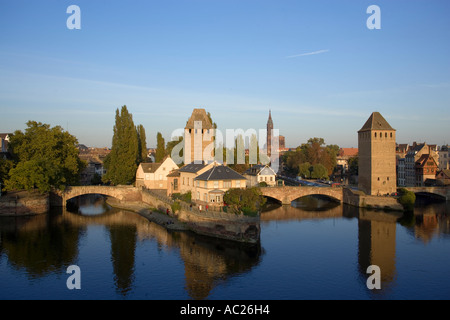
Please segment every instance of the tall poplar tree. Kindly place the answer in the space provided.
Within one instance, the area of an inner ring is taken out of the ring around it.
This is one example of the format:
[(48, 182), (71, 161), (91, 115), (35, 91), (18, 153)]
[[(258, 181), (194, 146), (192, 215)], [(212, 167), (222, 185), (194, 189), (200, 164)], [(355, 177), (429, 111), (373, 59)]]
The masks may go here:
[(132, 184), (135, 180), (136, 172), (140, 156), (139, 151), (138, 134), (132, 118), (132, 114), (128, 113), (127, 106), (123, 105), (119, 113), (119, 109), (116, 110), (114, 133), (112, 141), (112, 148), (110, 153), (105, 161), (105, 166), (107, 171), (104, 177), (104, 182), (110, 182), (115, 185), (123, 184), (127, 185)]
[(157, 134), (157, 146), (155, 158), (155, 162), (158, 163), (162, 162), (164, 158), (166, 153), (165, 150), (165, 141), (161, 133), (159, 131)]
[(147, 146), (146, 141), (146, 134), (143, 125), (139, 125), (136, 130), (137, 130), (138, 142), (139, 163), (142, 162), (146, 162), (148, 154)]

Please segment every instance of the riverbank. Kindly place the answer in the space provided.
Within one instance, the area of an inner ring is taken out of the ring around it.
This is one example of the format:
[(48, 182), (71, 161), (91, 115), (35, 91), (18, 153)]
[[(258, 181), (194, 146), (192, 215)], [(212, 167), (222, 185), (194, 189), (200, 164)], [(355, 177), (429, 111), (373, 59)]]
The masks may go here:
[(169, 230), (180, 231), (186, 231), (190, 230), (188, 226), (184, 223), (180, 221), (173, 217), (167, 215), (156, 210), (141, 202), (132, 202), (122, 203), (109, 197), (106, 201), (107, 204), (114, 208), (131, 211), (137, 213), (146, 218), (150, 221), (162, 226)]
[(50, 207), (48, 194), (42, 194), (38, 192), (17, 191), (15, 192), (10, 192), (3, 194), (0, 198), (0, 216), (19, 216), (32, 215), (43, 214), (48, 212)]

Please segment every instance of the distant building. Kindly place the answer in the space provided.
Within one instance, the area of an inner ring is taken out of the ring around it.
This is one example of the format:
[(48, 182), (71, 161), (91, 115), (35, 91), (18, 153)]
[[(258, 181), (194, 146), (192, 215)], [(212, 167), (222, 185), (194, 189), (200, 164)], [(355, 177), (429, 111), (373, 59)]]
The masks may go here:
[(245, 171), (243, 175), (247, 180), (247, 186), (250, 187), (258, 186), (260, 183), (265, 182), (268, 186), (272, 186), (276, 185), (276, 173), (270, 166), (266, 165), (253, 165), (252, 167)]
[(436, 184), (442, 186), (450, 186), (450, 169), (443, 169), (445, 170), (440, 170), (436, 176)]
[(358, 132), (358, 148), (359, 166), (358, 189), (369, 195), (381, 195), (390, 194), (396, 191), (397, 187), (396, 176), (396, 145), (395, 138), (396, 130), (391, 127), (389, 123), (385, 120), (379, 112), (373, 112), (362, 128)]
[(353, 158), (358, 156), (358, 148), (340, 148), (339, 153), (336, 158), (336, 164), (342, 168), (342, 174), (345, 174), (348, 170), (348, 163), (349, 159)]
[(214, 142), (215, 130), (212, 123), (205, 110), (206, 109), (194, 109), (186, 124), (184, 132), (184, 163), (189, 164), (193, 162), (198, 163), (206, 162), (207, 163), (214, 161)]
[(415, 166), (415, 173), (416, 179), (415, 186), (421, 186), (430, 185), (434, 184), (434, 180), (435, 180), (438, 168), (437, 162), (435, 160), (430, 154), (422, 154), (420, 158), (416, 161)]
[(439, 169), (442, 170), (446, 170), (450, 169), (450, 153), (449, 146), (447, 145), (443, 145), (439, 150), (438, 156), (439, 160)]
[(398, 187), (405, 187), (406, 185), (406, 167), (405, 158), (401, 158), (397, 159), (397, 183)]
[(6, 133), (1, 133), (0, 136), (0, 158), (5, 159), (11, 158), (10, 157), (10, 155), (8, 151), (8, 144), (10, 140), (10, 138), (12, 134)]
[(168, 189), (168, 181), (167, 176), (174, 171), (178, 169), (178, 167), (174, 161), (170, 157), (166, 157), (162, 163), (141, 163), (137, 169), (136, 178), (136, 187), (144, 187), (148, 189)]
[(410, 147), (405, 157), (405, 177), (406, 187), (414, 187), (421, 183), (421, 179), (417, 177), (417, 171), (416, 169), (417, 163), (422, 156), (428, 154), (432, 157), (437, 164), (437, 159), (438, 157), (436, 151), (436, 147), (432, 145), (427, 145), (426, 143), (422, 143), (418, 144), (415, 141)]

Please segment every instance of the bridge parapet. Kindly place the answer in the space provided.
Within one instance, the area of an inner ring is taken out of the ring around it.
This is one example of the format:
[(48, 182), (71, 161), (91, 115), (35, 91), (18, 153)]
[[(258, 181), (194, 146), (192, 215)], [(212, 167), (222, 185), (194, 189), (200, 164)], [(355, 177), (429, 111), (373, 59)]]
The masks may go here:
[(431, 194), (438, 195), (444, 198), (448, 201), (450, 200), (450, 187), (446, 186), (448, 187), (406, 187), (404, 188), (415, 193), (426, 193)]
[(305, 196), (314, 195), (324, 195), (342, 202), (343, 200), (343, 188), (323, 187), (297, 186), (284, 186), (282, 187), (264, 187), (260, 188), (262, 193), (264, 196), (273, 198), (279, 201), (284, 205), (290, 205), (292, 201)]
[(100, 194), (108, 196), (113, 197), (120, 201), (141, 201), (142, 197), (140, 191), (140, 189), (132, 186), (70, 186), (64, 191), (53, 191), (51, 195), (51, 205), (65, 207), (67, 201), (73, 198), (84, 195), (91, 194)]

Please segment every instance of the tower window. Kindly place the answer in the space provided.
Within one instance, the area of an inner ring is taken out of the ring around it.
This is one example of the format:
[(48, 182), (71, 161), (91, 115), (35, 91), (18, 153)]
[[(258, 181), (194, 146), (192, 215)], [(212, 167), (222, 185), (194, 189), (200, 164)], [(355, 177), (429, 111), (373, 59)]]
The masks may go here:
[(387, 133), (386, 131), (385, 136), (387, 139)]
[(391, 139), (393, 136), (392, 131), (390, 134)]
[(375, 131), (374, 137), (376, 138), (377, 137), (377, 133)]

